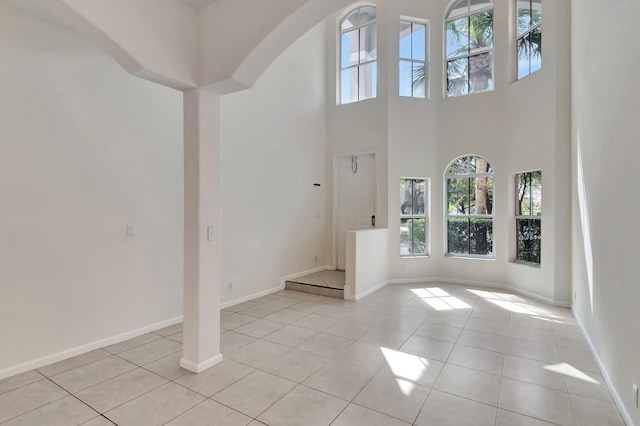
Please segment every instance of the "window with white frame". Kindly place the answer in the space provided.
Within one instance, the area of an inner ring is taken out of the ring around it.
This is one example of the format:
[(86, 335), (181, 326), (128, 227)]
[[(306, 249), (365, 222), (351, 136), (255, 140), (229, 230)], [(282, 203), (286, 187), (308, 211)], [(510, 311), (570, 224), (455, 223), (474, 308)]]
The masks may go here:
[(446, 58), (446, 96), (451, 97), (474, 93), (489, 91), (494, 89), (493, 63), (494, 35), (494, 6), (492, 0), (458, 0), (448, 9), (445, 20)]
[(537, 264), (541, 264), (541, 226), (542, 204), (542, 171), (533, 171), (517, 174), (515, 177), (516, 199), (516, 233), (517, 237), (516, 246), (516, 261)]
[(399, 30), (399, 95), (405, 97), (425, 98), (427, 91), (427, 23), (401, 19)]
[(424, 256), (428, 256), (427, 245), (428, 224), (427, 215), (428, 185), (427, 179), (402, 178), (400, 188), (401, 205), (400, 206), (400, 254), (407, 257)]
[(517, 35), (516, 46), (517, 50), (516, 54), (517, 60), (517, 78), (518, 80), (541, 69), (542, 65), (542, 7), (541, 0), (515, 0), (516, 4), (516, 20)]
[(476, 156), (464, 156), (453, 161), (447, 169), (445, 177), (446, 191), (447, 253), (451, 255), (461, 255), (473, 257), (493, 257), (493, 190), (494, 172), (490, 164), (486, 159)]
[(354, 10), (340, 21), (340, 73), (339, 77), (340, 91), (340, 103), (345, 104), (376, 97), (377, 71), (377, 28), (376, 23), (377, 9), (373, 6), (363, 6)]

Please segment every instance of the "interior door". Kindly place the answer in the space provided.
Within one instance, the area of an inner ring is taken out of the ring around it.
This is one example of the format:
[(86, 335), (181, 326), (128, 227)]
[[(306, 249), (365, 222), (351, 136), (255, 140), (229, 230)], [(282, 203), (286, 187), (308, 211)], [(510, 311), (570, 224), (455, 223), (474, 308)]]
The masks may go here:
[(350, 231), (371, 228), (375, 226), (372, 220), (375, 215), (375, 155), (365, 155), (342, 157), (338, 158), (338, 195), (337, 199), (338, 209), (338, 223), (337, 228), (338, 236), (337, 261), (338, 269), (344, 270), (346, 266), (346, 233)]

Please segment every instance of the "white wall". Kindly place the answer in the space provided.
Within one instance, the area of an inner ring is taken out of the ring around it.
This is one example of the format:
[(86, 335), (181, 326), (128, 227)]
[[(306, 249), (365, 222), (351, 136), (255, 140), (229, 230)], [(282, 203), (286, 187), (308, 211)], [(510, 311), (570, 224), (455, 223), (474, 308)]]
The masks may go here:
[(346, 275), (344, 293), (344, 299), (355, 301), (362, 298), (374, 292), (388, 283), (389, 279), (389, 246), (388, 229), (365, 229), (367, 230), (352, 231), (348, 232), (346, 238)]
[[(326, 202), (328, 182), (326, 176), (326, 125), (325, 94), (324, 24), (319, 24), (287, 49), (271, 66), (250, 90), (221, 97), (221, 118), (222, 256), (222, 302), (229, 302), (280, 286), (281, 277), (327, 265), (326, 247), (327, 217)], [(233, 288), (229, 291), (227, 283), (233, 283)]]
[[(515, 83), (515, 48), (512, 0), (495, 0), (495, 92), (445, 99), (443, 95), (444, 78), (443, 74), (444, 16), (449, 2), (445, 0), (426, 2), (416, 0), (374, 1), (378, 6), (378, 98), (346, 105), (335, 105), (337, 41), (337, 22), (350, 8), (327, 19), (327, 93), (329, 157), (373, 150), (378, 157), (378, 203), (380, 226), (389, 228), (390, 280), (397, 281), (432, 278), (502, 285), (538, 296), (549, 301), (566, 304), (570, 303), (570, 268), (566, 261), (570, 254), (570, 166), (570, 66), (569, 62), (570, 14), (568, 2), (545, 3), (543, 70)], [(445, 257), (446, 247), (443, 177), (445, 169), (452, 160), (466, 154), (480, 155), (490, 160), (496, 171), (494, 236), (496, 259), (492, 261), (462, 259)], [(515, 173), (537, 169), (543, 170), (543, 260), (540, 269), (511, 262), (515, 257), (513, 178)], [(398, 22), (400, 15), (429, 20), (430, 99), (411, 99), (398, 97)], [(430, 232), (430, 257), (400, 258), (399, 251), (400, 198), (398, 189), (401, 177), (429, 177), (431, 185)]]
[[(640, 84), (636, 78), (640, 63), (638, 55), (628, 54), (638, 50), (630, 31), (640, 11), (640, 3), (634, 0), (622, 0), (607, 6), (593, 0), (582, 0), (572, 4), (573, 40), (572, 52), (573, 134), (573, 240), (573, 268), (574, 312), (584, 326), (630, 417), (635, 424), (640, 424), (640, 410), (635, 406), (632, 384), (640, 382), (640, 365), (637, 360), (640, 349), (640, 309), (640, 291), (637, 262), (640, 230), (636, 223), (636, 214), (640, 209), (637, 186), (639, 173), (638, 162), (640, 155), (640, 130), (638, 119), (640, 108)], [(577, 173), (580, 164), (583, 172)], [(607, 29), (598, 32), (594, 28)]]
[[(0, 333), (3, 348), (0, 352), (0, 377), (9, 367), (181, 316), (182, 310), (182, 94), (130, 76), (83, 37), (0, 2), (0, 190)], [(136, 237), (125, 236), (128, 222), (137, 225)]]

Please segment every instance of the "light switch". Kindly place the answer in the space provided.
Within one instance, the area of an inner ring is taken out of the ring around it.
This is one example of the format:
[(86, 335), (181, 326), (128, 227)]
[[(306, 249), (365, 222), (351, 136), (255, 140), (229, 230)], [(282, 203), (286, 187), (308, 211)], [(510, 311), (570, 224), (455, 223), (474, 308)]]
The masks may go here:
[(208, 241), (215, 241), (215, 236), (216, 238), (215, 231), (215, 227), (213, 226), (209, 226), (207, 235), (208, 237)]

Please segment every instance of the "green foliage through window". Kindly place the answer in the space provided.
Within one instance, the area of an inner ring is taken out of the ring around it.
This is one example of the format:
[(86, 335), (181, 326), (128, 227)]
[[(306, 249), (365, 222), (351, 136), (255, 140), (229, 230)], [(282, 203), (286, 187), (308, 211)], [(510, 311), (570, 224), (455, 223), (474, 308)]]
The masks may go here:
[(401, 205), (400, 240), (400, 251), (402, 256), (423, 256), (427, 255), (427, 215), (426, 205), (427, 189), (426, 180), (422, 179), (412, 179), (402, 178), (400, 188)]
[(542, 176), (541, 171), (534, 171), (516, 175), (516, 233), (517, 237), (516, 256), (517, 261), (541, 264), (541, 226), (542, 204)]

